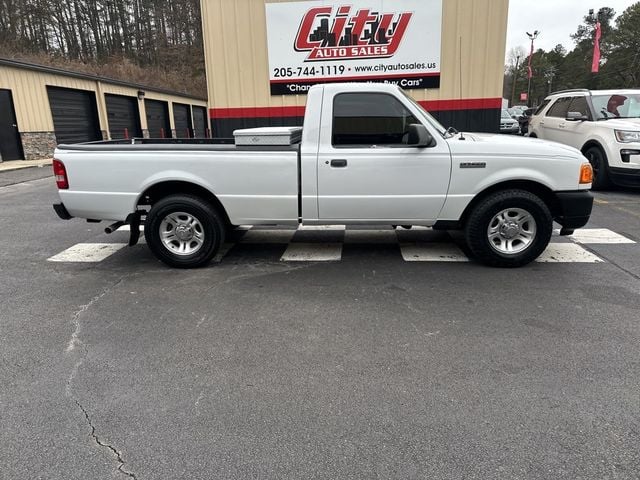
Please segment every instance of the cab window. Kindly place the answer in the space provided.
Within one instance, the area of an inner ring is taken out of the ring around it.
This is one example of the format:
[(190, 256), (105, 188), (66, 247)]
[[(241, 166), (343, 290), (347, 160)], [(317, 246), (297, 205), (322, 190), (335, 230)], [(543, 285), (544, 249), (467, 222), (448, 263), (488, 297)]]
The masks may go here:
[(410, 111), (396, 98), (388, 94), (368, 93), (344, 93), (336, 96), (334, 100), (333, 115), (332, 144), (337, 147), (353, 146), (357, 147), (386, 146), (406, 146), (408, 142), (409, 130), (409, 125), (420, 123)]

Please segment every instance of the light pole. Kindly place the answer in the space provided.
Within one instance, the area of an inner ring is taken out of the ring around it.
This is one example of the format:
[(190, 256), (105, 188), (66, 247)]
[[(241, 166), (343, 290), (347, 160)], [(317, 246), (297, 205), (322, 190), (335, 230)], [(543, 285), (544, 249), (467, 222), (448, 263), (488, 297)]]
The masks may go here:
[(526, 32), (531, 41), (531, 47), (528, 64), (528, 78), (527, 101), (527, 105), (531, 108), (530, 90), (531, 92), (531, 80), (533, 76), (533, 73), (531, 65), (532, 61), (532, 57), (534, 52), (534, 41), (538, 36), (540, 32), (536, 30), (532, 33)]
[(518, 69), (520, 57), (520, 55), (517, 55), (516, 59), (516, 63), (512, 81), (513, 81), (512, 89), (511, 106), (512, 108), (515, 102), (515, 97), (516, 85), (518, 73)]

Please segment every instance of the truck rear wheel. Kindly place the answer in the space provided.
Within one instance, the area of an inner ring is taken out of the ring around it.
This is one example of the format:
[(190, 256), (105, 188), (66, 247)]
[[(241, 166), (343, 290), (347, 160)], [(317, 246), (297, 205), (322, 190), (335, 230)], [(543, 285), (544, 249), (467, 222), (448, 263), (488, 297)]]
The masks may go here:
[(172, 195), (161, 200), (152, 206), (145, 223), (145, 235), (149, 247), (156, 257), (169, 266), (179, 268), (194, 268), (206, 265), (217, 253), (224, 240), (225, 230), (225, 225), (216, 211), (210, 204), (197, 197), (188, 195)]
[(493, 267), (520, 267), (532, 262), (546, 249), (550, 241), (553, 228), (553, 218), (546, 204), (537, 196), (527, 191), (519, 190), (507, 190), (492, 194), (483, 200), (472, 210), (465, 227), (465, 238), (470, 249), (480, 262)]

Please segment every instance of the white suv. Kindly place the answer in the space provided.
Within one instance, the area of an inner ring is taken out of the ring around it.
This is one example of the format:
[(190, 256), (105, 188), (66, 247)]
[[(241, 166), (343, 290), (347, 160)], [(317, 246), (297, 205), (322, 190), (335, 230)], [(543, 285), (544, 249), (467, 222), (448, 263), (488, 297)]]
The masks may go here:
[(572, 146), (580, 150), (592, 164), (595, 175), (593, 189), (605, 189), (613, 183), (622, 186), (640, 186), (640, 90), (568, 90), (555, 93), (547, 97), (531, 118), (529, 126), (529, 136), (554, 141)]

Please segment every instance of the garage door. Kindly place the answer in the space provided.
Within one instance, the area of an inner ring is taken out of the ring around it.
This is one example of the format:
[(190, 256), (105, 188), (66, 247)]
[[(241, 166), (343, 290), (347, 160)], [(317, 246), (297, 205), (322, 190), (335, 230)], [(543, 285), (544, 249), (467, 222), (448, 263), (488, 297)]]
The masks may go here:
[(177, 138), (190, 138), (193, 136), (192, 129), (191, 113), (191, 109), (189, 105), (175, 103), (173, 104), (174, 122)]
[(207, 134), (208, 127), (207, 116), (207, 112), (206, 108), (197, 106), (193, 106), (193, 114), (194, 130), (194, 134), (196, 138), (206, 138)]
[(146, 115), (150, 138), (171, 138), (171, 129), (169, 120), (168, 105), (166, 102), (151, 100), (145, 100)]
[(22, 144), (17, 124), (11, 90), (0, 89), (0, 161), (18, 160), (23, 158)]
[(68, 144), (102, 140), (97, 110), (95, 92), (54, 87), (47, 87), (48, 96), (52, 115), (57, 142)]
[(127, 138), (142, 137), (138, 104), (138, 99), (134, 97), (106, 94), (105, 96), (110, 134), (112, 139), (120, 139)]

